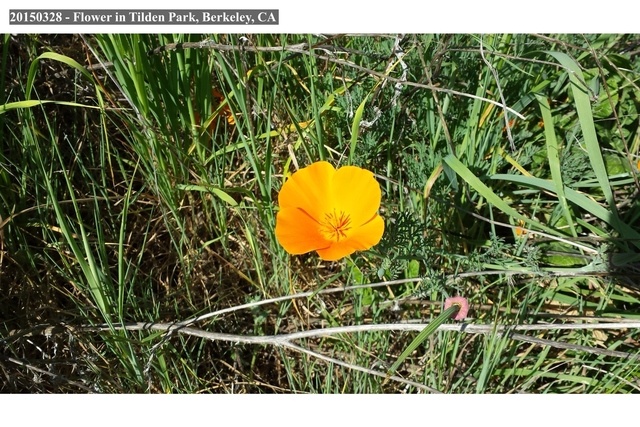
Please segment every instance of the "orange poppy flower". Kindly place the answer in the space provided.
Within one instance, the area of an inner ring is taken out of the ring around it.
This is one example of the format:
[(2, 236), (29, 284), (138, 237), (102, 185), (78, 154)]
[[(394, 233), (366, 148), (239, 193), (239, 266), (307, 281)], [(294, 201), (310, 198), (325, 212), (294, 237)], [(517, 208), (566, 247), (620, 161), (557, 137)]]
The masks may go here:
[[(223, 107), (223, 114), (226, 118), (228, 124), (233, 125), (235, 124), (235, 118), (228, 105), (228, 104)], [(218, 104), (222, 104), (226, 99), (224, 95), (218, 90), (214, 87), (212, 90), (214, 98), (218, 101)]]
[(291, 254), (303, 254), (315, 250), (323, 260), (337, 260), (356, 251), (366, 250), (379, 243), (384, 231), (384, 220), (377, 214), (381, 199), (381, 188), (370, 171), (353, 166), (345, 166), (337, 170), (327, 161), (319, 161), (294, 173), (283, 185), (278, 197), (280, 209), (277, 215), (275, 233), (278, 240), (285, 250)]
[(519, 237), (523, 236), (527, 234), (527, 230), (526, 230), (523, 228), (525, 223), (523, 220), (518, 220), (519, 226), (515, 228), (515, 232), (518, 237)]
[[(211, 123), (208, 128), (208, 132), (213, 132), (219, 117), (225, 117), (228, 124), (233, 126), (235, 123), (235, 118), (230, 109), (227, 103), (218, 113), (215, 119), (211, 121)], [(212, 88), (212, 94), (216, 101), (217, 101), (217, 105), (212, 107), (212, 113), (216, 112), (221, 104), (226, 101), (225, 97), (217, 88)], [(196, 124), (199, 126), (201, 125), (201, 115), (196, 111), (194, 111), (194, 116)], [(195, 103), (191, 104), (196, 108), (195, 107)]]

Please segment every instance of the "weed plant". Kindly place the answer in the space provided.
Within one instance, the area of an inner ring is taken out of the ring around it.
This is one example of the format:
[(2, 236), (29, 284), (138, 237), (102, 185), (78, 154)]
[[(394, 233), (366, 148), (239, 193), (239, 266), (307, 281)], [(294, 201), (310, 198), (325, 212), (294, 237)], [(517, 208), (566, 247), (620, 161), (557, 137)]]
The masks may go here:
[[(378, 35), (374, 36), (97, 34), (93, 35), (3, 35), (1, 44), (0, 173), (0, 391), (50, 393), (631, 393), (639, 391), (640, 264), (639, 189), (640, 42), (635, 35)], [(371, 169), (382, 187), (385, 233), (379, 245), (336, 262), (323, 262), (314, 253), (292, 257), (279, 245), (274, 233), (278, 191), (289, 174), (318, 160)], [(457, 294), (468, 298), (472, 309), (466, 321), (444, 324), (402, 362), (392, 379), (385, 381), (386, 371), (421, 330), (441, 312), (444, 299)]]

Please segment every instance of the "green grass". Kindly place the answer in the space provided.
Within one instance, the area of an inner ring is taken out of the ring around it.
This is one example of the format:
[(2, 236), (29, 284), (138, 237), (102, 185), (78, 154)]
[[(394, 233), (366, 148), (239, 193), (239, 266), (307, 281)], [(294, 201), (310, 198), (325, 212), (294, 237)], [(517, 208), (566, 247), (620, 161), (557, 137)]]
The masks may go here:
[[(2, 41), (0, 128), (0, 392), (197, 393), (633, 393), (638, 391), (640, 238), (638, 198), (640, 66), (636, 38), (624, 35), (448, 35), (368, 36), (254, 35), (244, 42), (238, 35), (4, 35)], [(374, 171), (383, 191), (381, 211), (387, 229), (379, 245), (337, 262), (322, 262), (315, 253), (290, 257), (278, 243), (274, 233), (278, 192), (285, 176), (321, 158), (337, 166), (352, 164)], [(464, 295), (472, 306), (466, 323), (451, 321), (420, 335), (430, 321), (439, 323), (445, 297)]]

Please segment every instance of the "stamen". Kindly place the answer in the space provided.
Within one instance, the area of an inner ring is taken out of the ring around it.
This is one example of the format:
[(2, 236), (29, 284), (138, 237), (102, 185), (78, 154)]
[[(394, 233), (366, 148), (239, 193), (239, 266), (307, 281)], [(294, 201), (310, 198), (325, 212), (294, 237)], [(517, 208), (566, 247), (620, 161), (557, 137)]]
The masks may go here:
[(329, 240), (337, 242), (347, 237), (347, 232), (352, 228), (350, 215), (342, 211), (338, 213), (334, 208), (333, 212), (325, 214), (324, 221), (320, 223), (321, 227), (320, 230), (325, 237)]

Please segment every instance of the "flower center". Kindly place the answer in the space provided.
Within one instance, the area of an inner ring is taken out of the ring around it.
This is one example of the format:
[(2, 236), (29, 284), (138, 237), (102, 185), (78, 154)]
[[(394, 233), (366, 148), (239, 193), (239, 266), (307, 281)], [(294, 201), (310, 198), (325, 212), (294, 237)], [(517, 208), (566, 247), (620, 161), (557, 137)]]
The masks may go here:
[(320, 223), (320, 231), (327, 240), (338, 242), (347, 237), (347, 232), (352, 228), (350, 215), (342, 211), (338, 212), (334, 209), (334, 211), (330, 213), (326, 213), (325, 216), (324, 221)]

